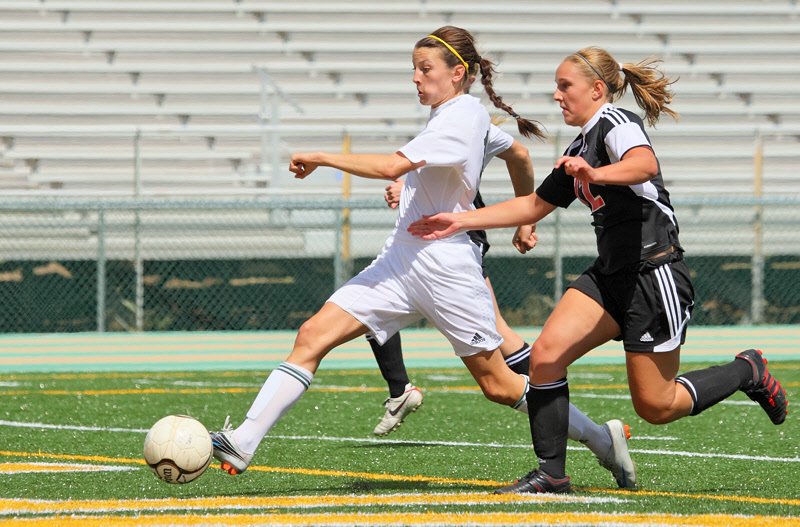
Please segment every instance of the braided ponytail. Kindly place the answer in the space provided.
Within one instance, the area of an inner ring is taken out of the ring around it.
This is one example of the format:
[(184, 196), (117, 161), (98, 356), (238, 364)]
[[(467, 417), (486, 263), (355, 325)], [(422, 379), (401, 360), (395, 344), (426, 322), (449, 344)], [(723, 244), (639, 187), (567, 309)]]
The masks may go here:
[(543, 140), (546, 137), (542, 130), (541, 123), (523, 118), (516, 113), (511, 106), (505, 104), (500, 96), (494, 91), (492, 78), (495, 71), (493, 63), (487, 59), (482, 58), (480, 62), (481, 82), (486, 92), (494, 106), (506, 112), (516, 119), (519, 133), (528, 138), (536, 137)]

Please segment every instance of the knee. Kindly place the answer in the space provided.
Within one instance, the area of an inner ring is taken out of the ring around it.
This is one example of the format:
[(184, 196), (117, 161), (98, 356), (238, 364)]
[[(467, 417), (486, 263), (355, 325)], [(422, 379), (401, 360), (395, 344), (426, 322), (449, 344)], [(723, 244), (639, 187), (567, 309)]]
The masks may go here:
[(323, 355), (333, 347), (328, 343), (329, 337), (325, 332), (324, 325), (319, 322), (316, 317), (311, 317), (302, 324), (298, 330), (292, 351), (293, 354), (300, 354), (304, 356), (314, 356)]
[(533, 384), (540, 384), (557, 381), (565, 377), (567, 373), (566, 369), (559, 360), (560, 353), (556, 346), (549, 344), (540, 338), (535, 341), (531, 351), (529, 375)]
[(296, 343), (312, 342), (317, 334), (318, 329), (318, 325), (316, 322), (314, 316), (304, 322), (300, 327), (297, 333), (296, 338)]
[(661, 404), (638, 400), (634, 400), (633, 403), (634, 409), (640, 417), (650, 424), (656, 425), (669, 423), (675, 420), (674, 412), (669, 406)]
[(498, 382), (488, 381), (480, 385), (482, 392), (489, 401), (507, 406), (512, 406), (517, 402), (524, 392), (524, 387), (521, 380), (518, 386), (506, 386)]

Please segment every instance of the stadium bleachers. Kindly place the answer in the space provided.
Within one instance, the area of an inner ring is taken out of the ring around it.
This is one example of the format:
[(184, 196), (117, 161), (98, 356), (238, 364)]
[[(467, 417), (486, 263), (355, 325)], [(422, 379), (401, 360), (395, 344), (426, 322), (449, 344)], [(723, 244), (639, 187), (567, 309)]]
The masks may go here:
[[(638, 61), (652, 54), (662, 57), (667, 75), (678, 76), (674, 109), (682, 115), (678, 124), (666, 120), (651, 133), (672, 193), (721, 192), (752, 193), (755, 152), (763, 155), (764, 192), (785, 193), (787, 188), (800, 189), (800, 178), (795, 171), (800, 131), (800, 103), (795, 96), (800, 79), (800, 9), (794, 1), (614, 1), (566, 0), (562, 2), (502, 1), (300, 1), (284, 3), (249, 0), (149, 1), (0, 0), (0, 188), (19, 192), (125, 190), (182, 191), (186, 189), (241, 192), (285, 187), (286, 174), (274, 175), (275, 167), (285, 168), (290, 151), (304, 149), (340, 149), (343, 135), (351, 132), (353, 152), (389, 152), (407, 140), (426, 122), (427, 110), (416, 103), (410, 79), (410, 50), (416, 40), (444, 23), (467, 27), (478, 37), (480, 49), (498, 65), (497, 91), (521, 114), (541, 121), (554, 138), (547, 144), (529, 143), (538, 175), (545, 173), (550, 162), (576, 132), (563, 126), (557, 106), (551, 101), (553, 70), (565, 55), (588, 44), (606, 47), (621, 61)], [(510, 192), (503, 166), (494, 163), (484, 176), (486, 191)], [(375, 192), (375, 182), (356, 182), (356, 191)], [(324, 181), (334, 192), (339, 182), (333, 173)], [(259, 128), (263, 123), (283, 129)]]

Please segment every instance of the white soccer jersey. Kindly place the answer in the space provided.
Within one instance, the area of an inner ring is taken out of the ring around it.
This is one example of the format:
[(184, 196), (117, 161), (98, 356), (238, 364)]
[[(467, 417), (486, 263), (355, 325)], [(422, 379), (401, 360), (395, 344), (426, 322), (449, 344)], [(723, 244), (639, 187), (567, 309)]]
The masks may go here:
[[(424, 215), (431, 215), (440, 212), (460, 212), (475, 209), (474, 203), (485, 162), (491, 124), (488, 113), (478, 98), (465, 94), (448, 101), (431, 111), (430, 117), (424, 130), (398, 151), (412, 162), (427, 161), (424, 166), (409, 173), (406, 178), (398, 209), (399, 213), (394, 234), (402, 238), (421, 241), (407, 233), (407, 227)], [(467, 239), (466, 233), (460, 233), (457, 237)]]
[(513, 139), (492, 125), (487, 111), (475, 96), (461, 95), (432, 110), (426, 129), (398, 151), (414, 162), (426, 160), (425, 166), (408, 174), (401, 196), (397, 223), (381, 254), (364, 270), (333, 294), (329, 299), (363, 323), (381, 345), (396, 332), (422, 318), (426, 318), (449, 339), (457, 356), (469, 356), (482, 351), (497, 349), (502, 341), (497, 329), (491, 294), (482, 275), (480, 250), (464, 232), (442, 239), (428, 240), (414, 237), (407, 232), (408, 225), (425, 215), (446, 211), (458, 212), (473, 209), (481, 174), (490, 153), (500, 152), (504, 144), (509, 147)]

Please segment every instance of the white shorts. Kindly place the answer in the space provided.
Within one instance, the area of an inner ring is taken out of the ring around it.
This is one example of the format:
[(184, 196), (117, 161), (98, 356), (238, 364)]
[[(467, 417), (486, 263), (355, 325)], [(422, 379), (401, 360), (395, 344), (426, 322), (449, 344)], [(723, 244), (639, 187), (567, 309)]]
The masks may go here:
[(329, 300), (348, 312), (366, 326), (378, 342), (382, 344), (398, 331), (424, 318), (436, 327), (450, 342), (457, 356), (463, 357), (498, 348), (503, 340), (496, 330), (496, 320), (491, 294), (482, 274), (480, 249), (465, 237), (465, 241), (409, 242), (396, 239), (366, 268), (334, 293)]

